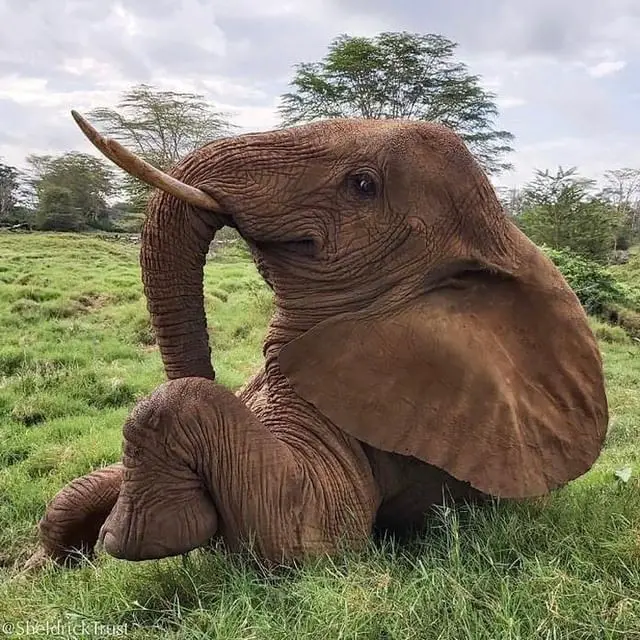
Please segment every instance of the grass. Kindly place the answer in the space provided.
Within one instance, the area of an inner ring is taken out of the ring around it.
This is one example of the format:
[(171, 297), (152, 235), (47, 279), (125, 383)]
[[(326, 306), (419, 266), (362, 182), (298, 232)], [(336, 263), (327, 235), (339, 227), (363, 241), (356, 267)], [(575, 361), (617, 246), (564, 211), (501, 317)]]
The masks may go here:
[[(402, 639), (551, 638), (640, 638), (640, 345), (617, 329), (593, 321), (604, 352), (612, 426), (605, 451), (591, 472), (546, 499), (479, 509), (440, 510), (421, 537), (404, 545), (389, 541), (371, 545), (365, 551), (317, 561), (300, 568), (267, 573), (247, 555), (231, 556), (222, 549), (194, 551), (188, 558), (129, 564), (100, 554), (94, 562), (74, 571), (51, 567), (33, 574), (19, 569), (35, 546), (35, 526), (49, 498), (69, 479), (119, 458), (122, 421), (136, 399), (164, 380), (159, 355), (154, 346), (141, 289), (136, 246), (76, 235), (4, 234), (0, 236), (0, 624), (0, 635), (17, 636), (30, 624), (62, 624), (67, 637), (80, 637), (81, 624), (96, 637), (118, 634), (130, 638), (332, 638)], [(265, 324), (271, 312), (271, 297), (243, 251), (230, 248), (208, 263), (206, 278), (207, 304), (220, 381), (235, 389), (259, 366)], [(633, 474), (625, 484), (614, 473), (628, 464)]]

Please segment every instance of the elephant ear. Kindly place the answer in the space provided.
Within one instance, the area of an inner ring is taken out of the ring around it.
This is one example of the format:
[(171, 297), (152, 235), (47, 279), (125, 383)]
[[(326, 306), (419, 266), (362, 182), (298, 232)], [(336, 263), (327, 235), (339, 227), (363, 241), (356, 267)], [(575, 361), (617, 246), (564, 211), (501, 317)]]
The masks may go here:
[(499, 497), (520, 498), (542, 495), (585, 473), (598, 457), (606, 435), (608, 412), (599, 350), (579, 302), (555, 268), (540, 254), (531, 262), (527, 273), (507, 277), (486, 272), (465, 275), (454, 285), (427, 292), (391, 313), (377, 314), (372, 310), (335, 317), (316, 326), (284, 347), (280, 353), (280, 367), (295, 392), (345, 432), (373, 447), (414, 457), (441, 468), (484, 493)]

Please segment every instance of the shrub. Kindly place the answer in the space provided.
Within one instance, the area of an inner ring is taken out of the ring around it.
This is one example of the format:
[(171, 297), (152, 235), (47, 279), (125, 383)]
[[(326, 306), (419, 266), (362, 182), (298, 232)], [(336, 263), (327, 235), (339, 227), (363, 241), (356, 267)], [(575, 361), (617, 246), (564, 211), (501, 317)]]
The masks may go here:
[(614, 326), (598, 320), (590, 319), (590, 326), (595, 335), (598, 339), (608, 343), (621, 344), (625, 344), (629, 343), (631, 339), (623, 328), (619, 326)]
[(611, 265), (609, 269), (624, 290), (627, 298), (630, 302), (630, 308), (640, 313), (640, 247), (629, 252), (628, 259), (625, 263)]
[(606, 268), (591, 260), (582, 257), (566, 249), (558, 250), (543, 245), (541, 248), (544, 252), (553, 262), (564, 276), (570, 286), (576, 294), (587, 313), (600, 316), (607, 314), (615, 305), (623, 305), (627, 302), (625, 289), (619, 284), (615, 278)]
[(635, 338), (640, 338), (640, 313), (631, 309), (617, 305), (609, 312), (608, 317), (609, 321), (619, 325), (630, 335)]

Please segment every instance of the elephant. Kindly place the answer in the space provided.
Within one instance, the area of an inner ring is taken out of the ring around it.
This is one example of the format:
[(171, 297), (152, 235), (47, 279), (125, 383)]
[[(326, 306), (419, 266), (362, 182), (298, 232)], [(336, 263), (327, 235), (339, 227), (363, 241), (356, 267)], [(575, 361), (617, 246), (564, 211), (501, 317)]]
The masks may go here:
[[(63, 563), (74, 550), (101, 548), (115, 558), (138, 561), (181, 555), (219, 539), (231, 550), (251, 545), (264, 562), (284, 563), (364, 545), (376, 531), (401, 533), (419, 528), (433, 508), (445, 501), (523, 500), (548, 494), (588, 472), (604, 447), (609, 418), (601, 354), (581, 304), (558, 269), (505, 212), (487, 175), (460, 136), (440, 123), (410, 120), (331, 119), (215, 140), (192, 152), (165, 174), (99, 131), (74, 110), (73, 119), (96, 148), (125, 171), (153, 187), (140, 240), (140, 263), (144, 294), (167, 379), (134, 406), (124, 424), (122, 461), (72, 481), (51, 500), (38, 527), (43, 553)], [(259, 273), (271, 288), (275, 306), (263, 344), (264, 366), (236, 393), (216, 381), (204, 304), (203, 271), (210, 242), (224, 225), (234, 227), (247, 244)]]

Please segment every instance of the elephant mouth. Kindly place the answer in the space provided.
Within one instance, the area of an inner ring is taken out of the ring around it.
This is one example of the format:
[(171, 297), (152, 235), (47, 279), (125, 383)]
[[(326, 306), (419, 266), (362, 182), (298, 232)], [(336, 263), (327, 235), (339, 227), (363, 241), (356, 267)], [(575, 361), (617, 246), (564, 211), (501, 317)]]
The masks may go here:
[(248, 243), (260, 251), (275, 254), (295, 255), (304, 256), (313, 256), (317, 255), (320, 243), (318, 239), (310, 237), (292, 238), (288, 238), (262, 239), (254, 237), (249, 233), (243, 231), (243, 230), (231, 216), (225, 216), (225, 224), (229, 227), (237, 231), (242, 238)]
[(265, 241), (254, 242), (254, 244), (260, 251), (271, 254), (275, 254), (279, 256), (288, 256), (292, 255), (306, 257), (315, 257), (318, 253), (318, 244), (316, 240), (309, 238), (295, 240)]

